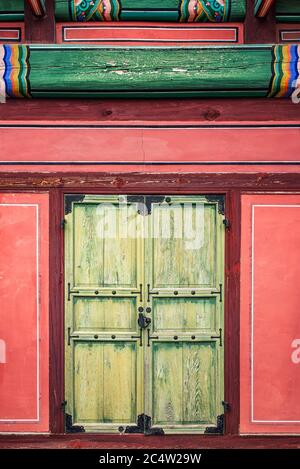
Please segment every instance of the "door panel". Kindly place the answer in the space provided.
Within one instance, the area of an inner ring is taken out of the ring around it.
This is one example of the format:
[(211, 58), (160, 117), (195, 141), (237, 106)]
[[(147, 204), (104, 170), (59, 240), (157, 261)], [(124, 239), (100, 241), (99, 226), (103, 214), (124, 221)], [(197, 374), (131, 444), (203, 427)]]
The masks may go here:
[(167, 342), (153, 342), (153, 400), (152, 409), (153, 425), (171, 426), (194, 425), (214, 425), (217, 418), (216, 391), (217, 387), (216, 370), (217, 351), (215, 343), (203, 342), (194, 343), (184, 342), (177, 343)]
[(153, 204), (151, 225), (152, 241), (152, 282), (153, 288), (192, 287), (213, 287), (215, 283), (216, 251), (216, 220), (215, 205), (204, 204), (189, 198), (172, 197), (172, 203), (163, 205)]
[(136, 421), (136, 375), (137, 371), (136, 352), (136, 344), (123, 342), (114, 343), (110, 342), (77, 342), (74, 348), (74, 366), (75, 370), (74, 389), (74, 399), (76, 403), (74, 415), (75, 425), (82, 425), (91, 424), (91, 430), (94, 423), (102, 423), (106, 424), (113, 423), (127, 423)]
[(167, 331), (172, 331), (193, 332), (197, 331), (208, 332), (216, 330), (216, 298), (202, 297), (204, 298), (175, 298), (164, 297), (160, 298), (153, 298), (153, 328), (154, 332)]
[(140, 433), (198, 433), (220, 431), (216, 426), (222, 413), (223, 383), (223, 251), (224, 225), (220, 207), (221, 199), (198, 196), (91, 196), (69, 196), (65, 238), (66, 266), (66, 411), (72, 418), (72, 428), (84, 427), (84, 431)]
[(66, 271), (66, 414), (72, 417), (70, 432), (82, 427), (87, 431), (107, 432), (118, 431), (119, 426), (135, 424), (137, 417), (142, 411), (143, 390), (142, 349), (139, 345), (137, 321), (137, 309), (141, 302), (142, 269), (141, 264), (141, 237), (137, 234), (141, 220), (138, 216), (136, 204), (119, 204), (119, 198), (114, 196), (107, 197), (87, 196), (81, 198), (69, 196), (69, 208), (65, 223)]
[(169, 196), (167, 204), (152, 203), (151, 215), (146, 222), (149, 235), (145, 242), (145, 279), (148, 290), (147, 304), (150, 309), (151, 322), (149, 335), (148, 348), (153, 350), (145, 358), (147, 368), (153, 371), (145, 374), (145, 405), (147, 415), (151, 415), (153, 426), (162, 426), (166, 433), (204, 433), (209, 426), (216, 425), (219, 416), (223, 414), (223, 344), (222, 340), (223, 328), (223, 250), (224, 224), (218, 203), (211, 202), (204, 197), (188, 196)]
[(73, 221), (74, 237), (74, 285), (79, 287), (100, 286), (104, 287), (133, 288), (137, 286), (137, 273), (136, 268), (137, 252), (136, 239), (127, 235), (132, 231), (133, 236), (137, 228), (137, 213), (135, 207), (131, 205), (119, 206), (118, 201), (111, 200), (97, 203), (76, 204)]
[(73, 313), (74, 315), (74, 331), (88, 331), (95, 332), (99, 331), (106, 332), (114, 331), (125, 332), (133, 332), (137, 330), (136, 311), (136, 297), (109, 297), (105, 296), (101, 297), (75, 296), (74, 301)]

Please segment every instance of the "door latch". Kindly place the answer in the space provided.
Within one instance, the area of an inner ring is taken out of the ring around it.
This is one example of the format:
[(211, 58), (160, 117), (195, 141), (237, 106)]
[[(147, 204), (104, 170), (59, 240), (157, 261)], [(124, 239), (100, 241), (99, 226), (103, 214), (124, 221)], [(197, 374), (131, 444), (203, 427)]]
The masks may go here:
[(151, 318), (149, 318), (143, 315), (143, 313), (139, 313), (138, 322), (138, 324), (141, 329), (145, 329), (149, 326), (151, 322)]

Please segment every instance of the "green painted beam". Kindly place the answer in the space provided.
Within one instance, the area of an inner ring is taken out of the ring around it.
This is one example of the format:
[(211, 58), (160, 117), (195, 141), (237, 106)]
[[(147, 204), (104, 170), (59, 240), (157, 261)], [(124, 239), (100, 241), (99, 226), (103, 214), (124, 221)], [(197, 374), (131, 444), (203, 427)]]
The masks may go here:
[(243, 21), (246, 9), (246, 0), (230, 0), (207, 2), (207, 0), (198, 0), (196, 4), (196, 10), (194, 10), (195, 0), (152, 0), (82, 0), (79, 4), (74, 0), (56, 0), (56, 18), (60, 21), (148, 21), (192, 22), (194, 21), (207, 22)]
[(24, 0), (0, 0), (0, 22), (12, 22), (23, 21), (24, 19)]
[(276, 17), (278, 22), (289, 23), (295, 23), (300, 22), (300, 0), (276, 0)]
[(249, 46), (160, 48), (85, 46), (87, 47), (72, 46), (6, 45), (0, 55), (4, 57), (4, 72), (0, 89), (6, 89), (7, 96), (56, 97), (125, 97), (261, 97), (272, 96), (289, 97), (294, 90), (299, 79), (300, 61), (300, 45), (278, 46)]

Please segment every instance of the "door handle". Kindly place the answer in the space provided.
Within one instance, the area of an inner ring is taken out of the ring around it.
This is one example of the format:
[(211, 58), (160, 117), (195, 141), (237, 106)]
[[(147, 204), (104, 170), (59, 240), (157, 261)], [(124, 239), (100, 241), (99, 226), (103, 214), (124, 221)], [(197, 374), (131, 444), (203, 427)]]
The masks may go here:
[(149, 326), (151, 322), (151, 318), (149, 318), (143, 315), (143, 313), (139, 313), (138, 322), (138, 324), (141, 329), (145, 329)]

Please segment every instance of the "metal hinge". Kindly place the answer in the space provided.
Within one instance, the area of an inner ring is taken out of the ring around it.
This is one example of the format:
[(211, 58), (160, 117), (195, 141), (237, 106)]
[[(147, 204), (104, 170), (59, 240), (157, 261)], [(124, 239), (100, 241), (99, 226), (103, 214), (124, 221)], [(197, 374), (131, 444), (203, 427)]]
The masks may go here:
[(75, 425), (74, 427), (72, 417), (71, 415), (66, 413), (65, 416), (65, 428), (67, 433), (78, 433), (85, 432), (85, 430), (83, 426), (79, 426)]
[(224, 414), (217, 416), (217, 423), (216, 427), (207, 427), (204, 433), (207, 434), (223, 434), (224, 432)]
[(66, 224), (67, 223), (65, 219), (62, 219), (60, 223), (61, 230), (62, 229), (64, 229)]
[(143, 434), (147, 436), (154, 435), (164, 435), (164, 433), (163, 429), (159, 427), (155, 428), (152, 428), (152, 421), (151, 417), (146, 415), (147, 414), (140, 414), (137, 418), (137, 425), (131, 426), (126, 426), (125, 428), (121, 426), (119, 428), (119, 432), (122, 433), (131, 433), (129, 434), (136, 433)]
[(217, 336), (211, 336), (211, 339), (219, 339), (220, 343), (219, 341), (219, 344), (221, 348), (223, 344), (222, 332), (222, 328), (220, 328), (219, 331), (219, 335)]
[(229, 412), (231, 409), (231, 405), (226, 401), (222, 401), (222, 404), (224, 408), (224, 412)]
[(231, 226), (231, 223), (230, 222), (226, 217), (223, 221), (223, 223), (225, 227), (226, 230), (229, 230)]
[(219, 287), (219, 291), (211, 291), (211, 295), (212, 294), (220, 295), (219, 300), (219, 302), (222, 302), (223, 300), (223, 286), (220, 282)]

